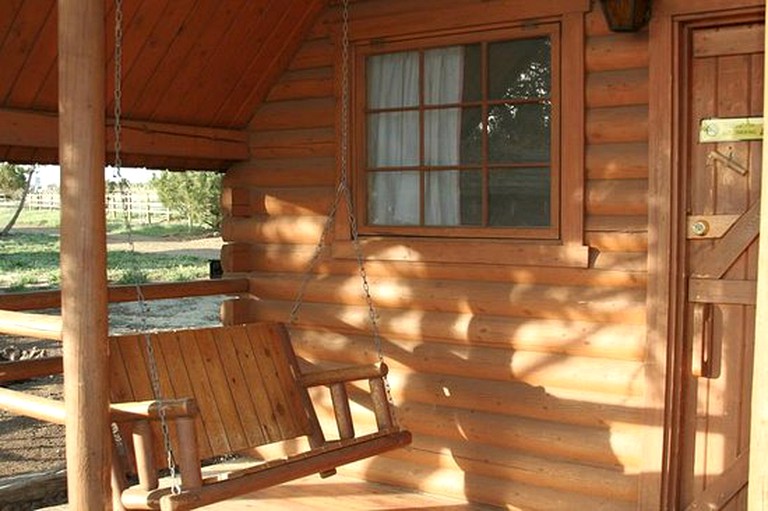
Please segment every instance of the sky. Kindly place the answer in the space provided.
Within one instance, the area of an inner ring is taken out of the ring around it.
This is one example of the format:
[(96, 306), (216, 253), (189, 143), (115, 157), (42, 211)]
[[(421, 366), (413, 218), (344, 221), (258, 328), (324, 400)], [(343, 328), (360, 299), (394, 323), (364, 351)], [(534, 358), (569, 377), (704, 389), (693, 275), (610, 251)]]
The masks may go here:
[[(58, 165), (39, 165), (37, 169), (33, 184), (36, 187), (40, 187), (44, 188), (50, 185), (60, 186), (60, 169)], [(144, 183), (149, 181), (159, 171), (142, 168), (123, 168), (122, 173), (123, 177), (134, 183)], [(116, 171), (112, 166), (105, 169), (105, 179), (110, 180), (117, 180)]]

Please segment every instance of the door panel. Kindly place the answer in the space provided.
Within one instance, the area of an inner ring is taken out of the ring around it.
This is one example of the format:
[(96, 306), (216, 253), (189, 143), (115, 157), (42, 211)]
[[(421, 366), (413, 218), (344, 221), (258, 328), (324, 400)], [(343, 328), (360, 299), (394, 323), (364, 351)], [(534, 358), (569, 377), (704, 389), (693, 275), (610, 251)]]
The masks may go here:
[[(685, 240), (686, 272), (689, 278), (685, 299), (685, 348), (690, 370), (683, 387), (682, 456), (681, 508), (702, 509), (746, 510), (746, 474), (744, 460), (748, 445), (750, 390), (754, 328), (754, 287), (757, 259), (757, 229), (760, 186), (760, 142), (699, 143), (699, 127), (701, 119), (762, 116), (763, 47), (752, 43), (763, 38), (763, 24), (742, 24), (733, 26), (695, 28), (690, 33), (690, 51), (687, 58), (688, 79), (687, 132), (684, 158), (687, 163), (685, 213), (693, 218)], [(726, 226), (722, 235), (706, 236), (710, 223), (722, 221)]]

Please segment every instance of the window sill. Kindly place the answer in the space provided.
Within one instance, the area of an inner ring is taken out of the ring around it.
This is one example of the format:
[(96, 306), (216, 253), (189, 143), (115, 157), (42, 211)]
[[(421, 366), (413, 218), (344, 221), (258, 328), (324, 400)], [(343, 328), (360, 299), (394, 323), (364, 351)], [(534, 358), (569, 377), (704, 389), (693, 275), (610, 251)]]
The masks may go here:
[[(361, 239), (361, 247), (366, 261), (391, 261), (489, 264), (511, 266), (534, 266), (587, 268), (589, 263), (589, 247), (578, 244), (558, 244), (517, 242), (505, 240), (392, 238), (369, 237)], [(352, 242), (347, 240), (333, 242), (332, 256), (341, 259), (352, 259), (356, 258)]]

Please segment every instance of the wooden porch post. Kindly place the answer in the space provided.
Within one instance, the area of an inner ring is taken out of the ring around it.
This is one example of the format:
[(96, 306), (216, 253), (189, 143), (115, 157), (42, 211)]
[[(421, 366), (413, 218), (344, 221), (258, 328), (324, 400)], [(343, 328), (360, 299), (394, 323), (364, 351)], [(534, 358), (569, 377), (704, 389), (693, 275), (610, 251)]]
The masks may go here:
[(76, 510), (110, 509), (110, 433), (108, 417), (106, 244), (104, 208), (105, 112), (105, 55), (104, 0), (58, 0), (59, 88), (59, 144), (61, 171), (61, 275), (66, 424), (66, 452), (68, 476), (69, 508)]
[[(751, 511), (768, 509), (768, 465), (766, 461), (768, 454), (768, 183), (765, 178), (768, 174), (768, 141), (763, 141), (761, 200), (758, 273), (754, 357), (754, 368), (752, 384), (749, 479), (748, 498), (748, 507)], [(768, 103), (768, 80), (764, 85), (764, 118), (768, 117), (766, 110)], [(765, 47), (765, 65), (768, 70), (768, 32), (766, 32)], [(768, 0), (765, 6), (768, 12)]]

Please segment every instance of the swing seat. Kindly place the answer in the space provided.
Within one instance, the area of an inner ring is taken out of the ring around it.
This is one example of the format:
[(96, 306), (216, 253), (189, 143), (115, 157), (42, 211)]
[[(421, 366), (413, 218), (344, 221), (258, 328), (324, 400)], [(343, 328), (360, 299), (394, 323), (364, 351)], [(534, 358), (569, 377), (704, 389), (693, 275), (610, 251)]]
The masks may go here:
[[(113, 475), (113, 493), (120, 496), (116, 504), (127, 509), (155, 509), (168, 510), (191, 509), (316, 473), (326, 476), (335, 474), (335, 467), (369, 457), (410, 443), (410, 433), (395, 427), (384, 380), (388, 368), (381, 364), (302, 373), (284, 325), (277, 323), (254, 323), (250, 324), (148, 334), (157, 368), (157, 379), (161, 385), (163, 401), (154, 401), (145, 334), (136, 334), (110, 337), (110, 353), (112, 417), (120, 433), (115, 448)], [(205, 477), (201, 466), (209, 460), (231, 459), (232, 455), (253, 453), (258, 446), (305, 437), (310, 449), (300, 453)], [(347, 383), (367, 379), (371, 388), (368, 400), (376, 417), (377, 431), (356, 437), (351, 416)], [(329, 386), (338, 430), (339, 440), (325, 440), (308, 389), (316, 386)], [(181, 481), (181, 492), (160, 484), (158, 472), (168, 467), (164, 438), (169, 438)], [(130, 476), (138, 477), (138, 484), (127, 485)], [(162, 421), (168, 425), (168, 435), (162, 433)]]

